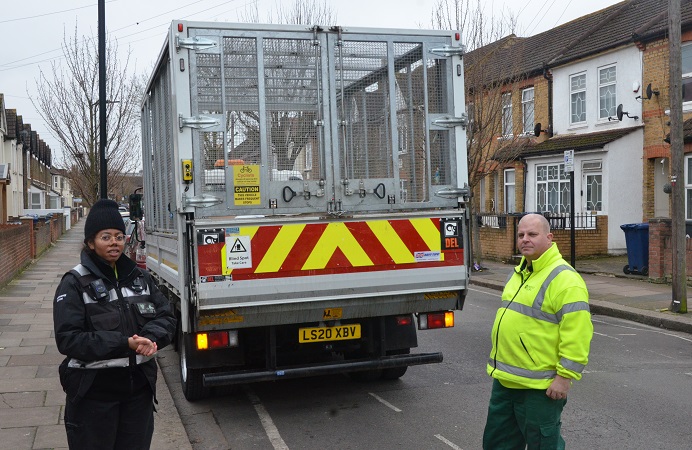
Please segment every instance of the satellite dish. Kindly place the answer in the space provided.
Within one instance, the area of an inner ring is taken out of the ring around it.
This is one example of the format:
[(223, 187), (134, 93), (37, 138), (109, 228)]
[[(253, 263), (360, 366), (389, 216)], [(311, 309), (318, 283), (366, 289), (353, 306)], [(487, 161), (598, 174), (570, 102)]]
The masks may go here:
[(623, 104), (619, 104), (617, 107), (616, 115), (619, 121), (622, 121), (623, 117)]
[(536, 124), (534, 128), (534, 133), (535, 137), (539, 137), (542, 130), (542, 127), (540, 122), (536, 123)]
[(658, 96), (660, 91), (652, 89), (651, 84), (652, 83), (649, 83), (646, 88), (646, 96), (647, 100), (650, 99), (651, 99), (652, 95), (654, 95)]

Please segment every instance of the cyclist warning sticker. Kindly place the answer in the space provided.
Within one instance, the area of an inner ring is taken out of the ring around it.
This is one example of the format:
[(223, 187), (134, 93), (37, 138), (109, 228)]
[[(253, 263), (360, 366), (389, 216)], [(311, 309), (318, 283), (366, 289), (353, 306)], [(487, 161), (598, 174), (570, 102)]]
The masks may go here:
[(259, 165), (233, 165), (234, 193), (234, 204), (239, 206), (246, 205), (261, 205), (260, 190), (260, 184)]
[(226, 247), (227, 269), (252, 268), (252, 259), (250, 241), (251, 243), (250, 236), (227, 236), (226, 243)]

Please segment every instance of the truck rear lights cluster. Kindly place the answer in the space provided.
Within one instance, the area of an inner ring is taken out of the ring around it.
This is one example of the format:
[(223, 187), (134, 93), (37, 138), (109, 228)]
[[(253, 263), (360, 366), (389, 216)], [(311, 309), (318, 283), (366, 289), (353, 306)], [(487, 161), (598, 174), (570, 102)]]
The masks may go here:
[(238, 347), (238, 333), (236, 329), (231, 331), (220, 331), (199, 333), (196, 335), (197, 341), (197, 350), (203, 350), (225, 348), (234, 347)]
[(448, 328), (454, 326), (454, 311), (445, 311), (447, 312), (431, 313), (421, 313), (418, 317), (418, 328), (421, 330), (429, 329)]

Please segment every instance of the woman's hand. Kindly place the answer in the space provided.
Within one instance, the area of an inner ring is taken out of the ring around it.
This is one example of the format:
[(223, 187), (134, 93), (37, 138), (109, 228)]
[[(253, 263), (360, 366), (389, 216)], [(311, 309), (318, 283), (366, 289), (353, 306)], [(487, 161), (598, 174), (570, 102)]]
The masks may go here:
[(136, 334), (128, 338), (128, 342), (129, 348), (133, 350), (138, 354), (145, 356), (151, 356), (157, 352), (157, 344), (149, 339), (144, 337), (141, 337)]

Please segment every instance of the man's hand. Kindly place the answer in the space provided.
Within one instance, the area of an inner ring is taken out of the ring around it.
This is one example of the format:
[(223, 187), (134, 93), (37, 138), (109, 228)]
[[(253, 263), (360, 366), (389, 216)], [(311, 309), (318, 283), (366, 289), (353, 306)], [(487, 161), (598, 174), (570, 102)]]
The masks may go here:
[(557, 375), (547, 390), (546, 395), (552, 399), (556, 400), (561, 399), (567, 399), (567, 394), (571, 386), (571, 379)]

